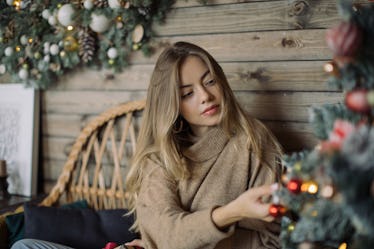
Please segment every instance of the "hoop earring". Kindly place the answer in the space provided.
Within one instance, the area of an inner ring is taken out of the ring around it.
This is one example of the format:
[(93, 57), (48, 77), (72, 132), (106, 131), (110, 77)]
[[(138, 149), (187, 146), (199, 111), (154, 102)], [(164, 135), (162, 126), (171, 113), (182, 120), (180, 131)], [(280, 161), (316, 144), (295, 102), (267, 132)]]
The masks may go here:
[(184, 123), (183, 118), (180, 117), (179, 116), (173, 126), (173, 131), (174, 133), (178, 133), (182, 132), (184, 125)]

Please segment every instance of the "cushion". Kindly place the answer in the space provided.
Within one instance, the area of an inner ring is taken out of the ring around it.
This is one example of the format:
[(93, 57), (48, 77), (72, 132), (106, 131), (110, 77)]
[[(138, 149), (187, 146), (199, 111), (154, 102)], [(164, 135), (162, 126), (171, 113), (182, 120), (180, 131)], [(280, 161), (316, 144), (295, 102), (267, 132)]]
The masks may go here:
[[(24, 214), (23, 212), (19, 212), (17, 213), (11, 214), (6, 216), (5, 220), (7, 228), (8, 234), (8, 242), (10, 246), (14, 244), (17, 241), (24, 238)], [(88, 204), (86, 200), (81, 200), (72, 203), (66, 204), (61, 206), (61, 208), (89, 208)]]
[(75, 248), (84, 249), (102, 249), (107, 242), (114, 242), (120, 244), (130, 241), (138, 237), (136, 233), (129, 232), (129, 229), (133, 223), (133, 216), (123, 216), (127, 213), (126, 209), (103, 210), (97, 211), (90, 209), (64, 209), (53, 207), (42, 207), (25, 205), (25, 238), (39, 239), (62, 244)]

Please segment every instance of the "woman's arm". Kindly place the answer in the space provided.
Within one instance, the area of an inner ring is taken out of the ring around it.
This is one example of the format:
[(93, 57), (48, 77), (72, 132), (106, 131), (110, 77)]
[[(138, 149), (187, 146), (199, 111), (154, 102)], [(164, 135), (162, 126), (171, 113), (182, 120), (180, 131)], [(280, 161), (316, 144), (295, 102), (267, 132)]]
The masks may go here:
[(273, 185), (268, 185), (249, 189), (234, 200), (226, 205), (217, 208), (213, 210), (212, 215), (212, 219), (218, 228), (222, 229), (235, 223), (243, 219), (248, 218), (260, 219), (264, 221), (270, 222), (275, 219), (271, 216), (270, 216), (268, 211), (271, 204), (262, 202), (262, 197), (271, 194), (277, 188), (277, 184)]

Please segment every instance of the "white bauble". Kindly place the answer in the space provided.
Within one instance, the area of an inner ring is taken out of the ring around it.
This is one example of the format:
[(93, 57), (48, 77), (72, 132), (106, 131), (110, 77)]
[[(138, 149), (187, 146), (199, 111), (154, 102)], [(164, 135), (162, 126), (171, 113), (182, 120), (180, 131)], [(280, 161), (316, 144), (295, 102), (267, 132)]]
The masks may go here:
[(43, 53), (45, 54), (49, 54), (50, 48), (50, 43), (49, 42), (45, 42), (43, 45)]
[(74, 10), (72, 5), (70, 4), (65, 4), (59, 9), (57, 15), (57, 19), (61, 25), (65, 26), (66, 27), (73, 24), (73, 22), (72, 15), (74, 14)]
[(13, 53), (13, 48), (11, 47), (7, 47), (4, 52), (6, 56), (11, 56)]
[(20, 42), (22, 45), (26, 45), (28, 42), (27, 36), (26, 35), (22, 35), (20, 38)]
[(114, 59), (117, 58), (118, 54), (118, 52), (116, 48), (113, 47), (109, 49), (108, 48), (107, 55), (110, 59)]
[(57, 20), (55, 16), (53, 15), (52, 15), (48, 18), (48, 22), (51, 26), (55, 26), (57, 24)]
[(94, 4), (93, 4), (92, 0), (85, 0), (83, 4), (85, 9), (89, 10), (93, 8)]
[(22, 9), (26, 8), (29, 4), (31, 2), (25, 1), (20, 1), (20, 8)]
[(49, 55), (45, 55), (43, 58), (43, 61), (48, 63), (50, 60), (50, 56)]
[(12, 0), (6, 0), (6, 2), (9, 6), (13, 6), (13, 2), (15, 1)]
[(51, 15), (51, 11), (48, 9), (46, 9), (42, 11), (42, 17), (47, 20), (48, 20)]
[(100, 15), (93, 13), (92, 13), (91, 17), (92, 19), (90, 24), (89, 25), (92, 30), (96, 32), (101, 33), (107, 30), (109, 26), (110, 22), (110, 20), (104, 15)]
[(57, 55), (58, 54), (60, 50), (59, 51), (59, 46), (56, 44), (52, 44), (50, 47), (50, 54), (53, 55)]
[(23, 68), (18, 72), (18, 76), (23, 80), (24, 80), (28, 79), (29, 73), (27, 72), (29, 71)]
[(108, 3), (109, 7), (113, 8), (111, 9), (116, 9), (121, 7), (121, 5), (119, 1), (120, 0), (108, 0)]
[(0, 67), (0, 74), (4, 74), (6, 71), (6, 66), (3, 64), (1, 64)]

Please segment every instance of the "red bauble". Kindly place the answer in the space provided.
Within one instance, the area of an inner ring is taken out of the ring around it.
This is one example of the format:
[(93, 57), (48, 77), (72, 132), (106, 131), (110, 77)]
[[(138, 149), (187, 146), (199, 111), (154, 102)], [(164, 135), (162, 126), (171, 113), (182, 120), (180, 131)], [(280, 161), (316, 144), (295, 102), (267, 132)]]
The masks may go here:
[(358, 90), (353, 90), (347, 93), (345, 98), (345, 102), (348, 108), (356, 112), (364, 113), (368, 113), (366, 112), (370, 111), (370, 106), (367, 99), (367, 90), (365, 89), (356, 89)]
[(335, 55), (344, 56), (354, 56), (361, 45), (363, 37), (361, 29), (355, 24), (351, 22), (342, 22), (337, 26), (328, 30), (326, 33), (326, 40), (328, 47), (332, 50)]
[(286, 212), (286, 208), (283, 206), (279, 204), (272, 204), (269, 208), (269, 214), (274, 217), (276, 218), (279, 217), (283, 216)]
[(108, 242), (103, 249), (113, 249), (118, 246), (117, 245), (115, 242), (114, 242)]
[(287, 189), (291, 192), (295, 194), (297, 194), (301, 192), (301, 188), (302, 182), (300, 179), (294, 178), (290, 180), (287, 184)]

